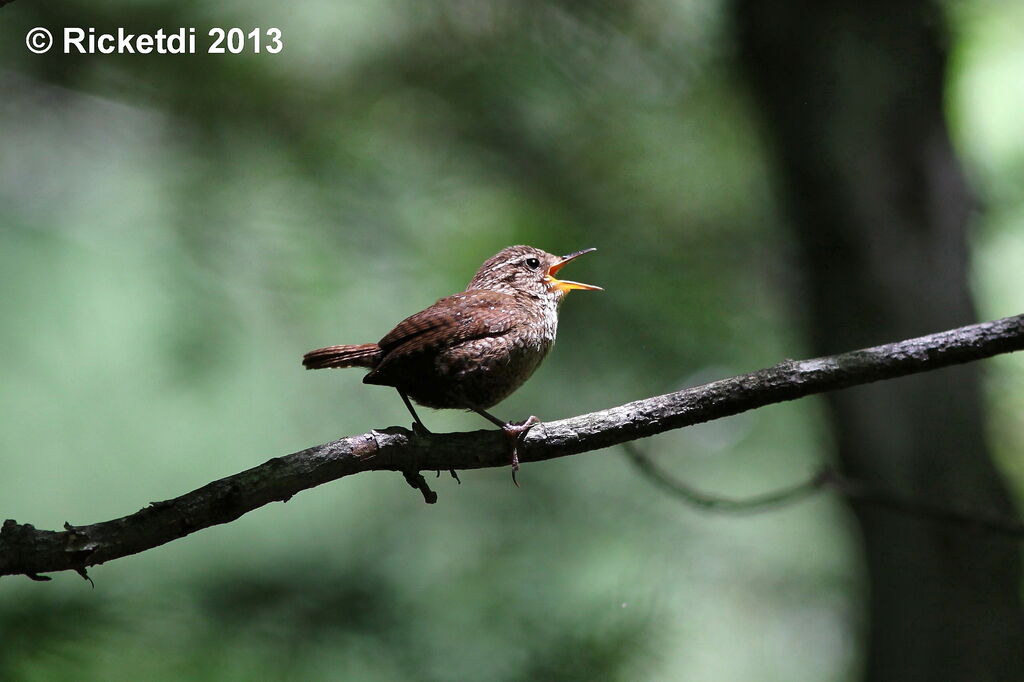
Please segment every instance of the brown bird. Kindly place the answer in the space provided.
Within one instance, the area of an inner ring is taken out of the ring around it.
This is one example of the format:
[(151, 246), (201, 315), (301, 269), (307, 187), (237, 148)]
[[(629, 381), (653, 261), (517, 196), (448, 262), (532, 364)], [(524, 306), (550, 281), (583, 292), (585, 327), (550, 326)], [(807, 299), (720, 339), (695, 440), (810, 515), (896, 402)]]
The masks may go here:
[(363, 367), (370, 369), (362, 382), (395, 387), (415, 420), (414, 430), (429, 434), (409, 399), (428, 407), (472, 410), (501, 428), (509, 438), (512, 454), (513, 480), (519, 467), (517, 443), (538, 420), (534, 415), (521, 423), (504, 422), (486, 411), (512, 393), (532, 375), (551, 348), (556, 338), (559, 305), (570, 290), (602, 290), (596, 286), (555, 278), (556, 273), (569, 261), (596, 249), (586, 249), (560, 257), (529, 246), (519, 245), (505, 248), (482, 265), (463, 292), (438, 300), (435, 304), (403, 320), (377, 343), (329, 346), (305, 353), (302, 364), (308, 369)]

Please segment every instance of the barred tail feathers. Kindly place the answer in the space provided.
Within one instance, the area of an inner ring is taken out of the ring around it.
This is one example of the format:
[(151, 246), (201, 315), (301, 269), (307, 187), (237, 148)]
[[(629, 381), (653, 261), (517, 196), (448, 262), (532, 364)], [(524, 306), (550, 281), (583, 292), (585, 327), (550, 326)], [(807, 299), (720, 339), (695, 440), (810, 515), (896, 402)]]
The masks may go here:
[(303, 366), (307, 369), (358, 367), (372, 368), (377, 365), (382, 354), (380, 347), (375, 344), (343, 345), (331, 346), (314, 350), (305, 354), (303, 358)]

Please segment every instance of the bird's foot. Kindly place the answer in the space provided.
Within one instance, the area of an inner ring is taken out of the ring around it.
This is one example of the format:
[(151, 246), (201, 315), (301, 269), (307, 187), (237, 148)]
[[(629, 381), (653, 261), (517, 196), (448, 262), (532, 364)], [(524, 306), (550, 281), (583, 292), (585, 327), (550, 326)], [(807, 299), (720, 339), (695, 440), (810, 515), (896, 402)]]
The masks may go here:
[(517, 480), (517, 472), (520, 468), (518, 454), (518, 447), (522, 440), (532, 427), (540, 422), (539, 418), (532, 416), (521, 422), (511, 422), (505, 423), (502, 427), (503, 432), (509, 440), (511, 451), (512, 463), (512, 480), (516, 487), (520, 487)]
[[(453, 479), (457, 480), (457, 483), (461, 485), (461, 481), (455, 469), (449, 469), (449, 473)], [(436, 470), (436, 478), (439, 478), (441, 474), (440, 470)]]
[[(412, 425), (412, 429), (414, 436), (423, 439), (432, 435), (432, 432), (428, 430), (422, 422), (414, 421)], [(450, 469), (449, 474), (461, 485), (461, 481), (457, 473), (454, 469)], [(441, 471), (436, 469), (436, 477), (440, 477)]]

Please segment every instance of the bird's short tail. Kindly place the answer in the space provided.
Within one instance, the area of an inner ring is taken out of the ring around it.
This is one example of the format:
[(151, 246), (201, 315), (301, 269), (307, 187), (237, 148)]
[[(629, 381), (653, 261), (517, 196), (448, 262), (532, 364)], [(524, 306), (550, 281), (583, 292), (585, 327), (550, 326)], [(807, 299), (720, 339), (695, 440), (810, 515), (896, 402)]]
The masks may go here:
[(358, 367), (374, 368), (378, 363), (382, 355), (380, 347), (376, 344), (361, 344), (357, 345), (343, 345), (331, 346), (314, 350), (305, 354), (303, 358), (303, 366), (307, 369)]

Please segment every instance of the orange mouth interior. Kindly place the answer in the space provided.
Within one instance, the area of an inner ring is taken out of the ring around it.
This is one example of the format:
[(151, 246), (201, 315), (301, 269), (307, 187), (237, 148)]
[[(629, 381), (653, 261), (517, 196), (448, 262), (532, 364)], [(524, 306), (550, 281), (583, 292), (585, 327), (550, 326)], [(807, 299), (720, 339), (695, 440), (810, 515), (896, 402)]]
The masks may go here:
[(598, 291), (603, 290), (601, 287), (568, 280), (558, 280), (554, 275), (569, 262), (582, 255), (597, 250), (594, 248), (588, 248), (565, 256), (557, 263), (549, 267), (545, 280), (551, 287), (563, 292), (567, 292), (574, 289), (585, 290), (593, 290)]

